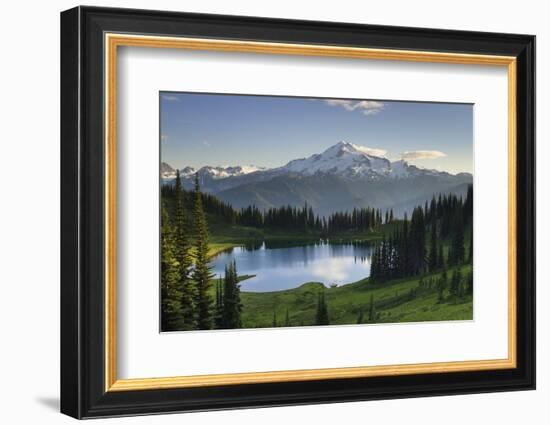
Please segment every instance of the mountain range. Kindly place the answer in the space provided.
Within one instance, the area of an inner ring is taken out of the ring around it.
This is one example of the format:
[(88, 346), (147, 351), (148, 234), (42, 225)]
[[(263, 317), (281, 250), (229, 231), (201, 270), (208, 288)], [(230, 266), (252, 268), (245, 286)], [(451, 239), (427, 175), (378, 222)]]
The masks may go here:
[[(357, 207), (393, 208), (396, 215), (401, 215), (416, 205), (430, 199), (434, 194), (443, 193), (465, 194), (468, 184), (472, 183), (472, 175), (468, 173), (453, 174), (446, 172), (421, 168), (410, 164), (403, 160), (393, 162), (381, 155), (381, 151), (345, 142), (339, 142), (324, 151), (305, 158), (295, 159), (280, 167), (268, 168), (252, 166), (207, 166), (197, 169), (188, 166), (179, 170), (184, 188), (189, 189), (193, 187), (194, 175), (198, 174), (202, 190), (212, 194), (238, 208), (254, 205), (261, 209), (285, 205), (302, 206), (306, 201), (318, 214), (329, 214), (336, 211), (350, 210)], [(170, 184), (175, 180), (176, 170), (168, 164), (163, 162), (160, 170), (163, 183)]]

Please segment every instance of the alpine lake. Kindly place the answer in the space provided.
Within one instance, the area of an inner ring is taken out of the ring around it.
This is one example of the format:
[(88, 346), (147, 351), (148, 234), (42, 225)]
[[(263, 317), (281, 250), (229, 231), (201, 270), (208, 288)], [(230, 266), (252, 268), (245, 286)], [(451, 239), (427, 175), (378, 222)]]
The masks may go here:
[(216, 277), (223, 277), (225, 266), (235, 260), (239, 275), (253, 276), (241, 282), (241, 290), (248, 292), (272, 292), (296, 288), (308, 282), (321, 282), (328, 288), (342, 285), (368, 277), (370, 273), (370, 255), (374, 245), (369, 242), (358, 242), (336, 243), (320, 239), (318, 242), (296, 246), (290, 244), (263, 242), (253, 245), (246, 245), (234, 247), (221, 252), (214, 257), (212, 264), (212, 271)]

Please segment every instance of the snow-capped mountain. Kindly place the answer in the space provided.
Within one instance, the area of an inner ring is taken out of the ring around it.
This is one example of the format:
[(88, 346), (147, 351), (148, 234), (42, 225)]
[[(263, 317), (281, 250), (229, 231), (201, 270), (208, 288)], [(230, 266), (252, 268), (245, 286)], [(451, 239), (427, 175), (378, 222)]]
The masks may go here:
[[(384, 151), (341, 141), (320, 153), (314, 154), (306, 158), (292, 160), (285, 165), (270, 169), (252, 166), (206, 166), (196, 170), (190, 166), (180, 170), (183, 187), (188, 190), (193, 189), (195, 173), (198, 173), (202, 191), (213, 194), (237, 208), (255, 205), (260, 208), (278, 207), (282, 205), (303, 205), (305, 201), (321, 214), (364, 206), (387, 208), (395, 208), (395, 213), (402, 213), (410, 207), (430, 199), (436, 193), (465, 193), (468, 184), (472, 183), (472, 175), (468, 173), (451, 174), (443, 171), (424, 169), (408, 163), (404, 160), (391, 161), (384, 156)], [(161, 164), (161, 174), (164, 182), (170, 184), (175, 179), (176, 171), (167, 164)]]
[(392, 162), (388, 159), (382, 156), (383, 151), (353, 144), (353, 143), (342, 141), (325, 150), (323, 153), (312, 155), (306, 158), (293, 160), (284, 166), (273, 170), (273, 171), (295, 173), (307, 176), (313, 175), (317, 173), (323, 173), (334, 174), (350, 178), (364, 178), (375, 179), (384, 177), (399, 178), (403, 178), (423, 172), (422, 170), (414, 166), (410, 166), (406, 161), (402, 160)]
[(389, 160), (385, 158), (369, 154), (370, 149), (347, 142), (342, 141), (330, 147), (320, 154), (315, 154), (303, 159), (298, 159), (291, 161), (280, 169), (283, 171), (305, 175), (312, 175), (318, 173), (324, 173), (339, 174), (345, 176), (366, 176), (373, 173), (378, 174), (386, 174), (390, 172), (391, 168), (391, 164)]
[[(381, 155), (383, 151), (353, 144), (349, 142), (342, 141), (326, 149), (323, 153), (314, 154), (306, 158), (292, 160), (283, 166), (270, 169), (251, 165), (245, 166), (205, 166), (197, 170), (192, 167), (186, 167), (180, 170), (180, 176), (185, 179), (192, 176), (197, 172), (202, 179), (217, 180), (253, 174), (255, 178), (262, 180), (286, 174), (309, 176), (317, 174), (330, 174), (353, 179), (405, 178), (422, 174), (435, 175), (443, 174), (448, 175), (448, 173), (420, 168), (409, 164), (404, 159), (392, 162), (387, 158)], [(162, 163), (161, 173), (163, 178), (168, 180), (175, 178), (176, 172), (169, 164)]]
[[(164, 181), (169, 181), (176, 178), (176, 170), (170, 165), (164, 162), (161, 163), (160, 172), (161, 176)], [(185, 167), (179, 170), (180, 172), (180, 176), (185, 177), (193, 175), (195, 173), (195, 169), (192, 167)]]
[(161, 163), (160, 171), (161, 177), (164, 179), (175, 178), (176, 172), (170, 165), (164, 162)]
[[(201, 178), (208, 177), (215, 180), (228, 178), (228, 177), (245, 175), (253, 172), (265, 170), (265, 168), (251, 165), (247, 165), (243, 166), (204, 166), (197, 170), (193, 167), (188, 166), (180, 169), (180, 177), (183, 179), (192, 178), (197, 172)], [(161, 164), (161, 177), (166, 181), (174, 180), (176, 176), (176, 171), (173, 167), (163, 161)]]
[(214, 179), (222, 179), (230, 177), (239, 176), (265, 170), (265, 167), (259, 167), (252, 165), (246, 165), (244, 166), (219, 166), (215, 167), (209, 166), (205, 166), (198, 170), (200, 176), (202, 174), (207, 174)]

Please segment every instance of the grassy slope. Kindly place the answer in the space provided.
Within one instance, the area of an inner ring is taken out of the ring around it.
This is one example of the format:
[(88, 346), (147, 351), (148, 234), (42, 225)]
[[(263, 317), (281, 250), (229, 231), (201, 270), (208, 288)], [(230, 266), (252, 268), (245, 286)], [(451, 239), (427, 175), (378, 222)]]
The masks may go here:
[[(462, 300), (447, 300), (439, 305), (436, 289), (420, 291), (415, 299), (408, 300), (407, 295), (410, 290), (418, 287), (419, 277), (397, 280), (378, 285), (370, 285), (367, 278), (350, 284), (325, 290), (331, 324), (355, 324), (361, 308), (366, 319), (371, 296), (372, 294), (376, 308), (381, 316), (374, 322), (404, 322), (438, 320), (472, 320), (473, 312), (472, 300), (470, 296)], [(287, 308), (292, 326), (310, 325), (314, 323), (318, 292), (324, 287), (319, 282), (309, 282), (297, 288), (274, 292), (242, 292), (241, 297), (243, 305), (242, 319), (244, 328), (263, 327), (271, 327), (275, 310), (279, 326), (284, 323)], [(471, 267), (466, 264), (461, 268), (464, 275)], [(424, 279), (431, 277), (439, 277), (439, 273), (424, 275)]]

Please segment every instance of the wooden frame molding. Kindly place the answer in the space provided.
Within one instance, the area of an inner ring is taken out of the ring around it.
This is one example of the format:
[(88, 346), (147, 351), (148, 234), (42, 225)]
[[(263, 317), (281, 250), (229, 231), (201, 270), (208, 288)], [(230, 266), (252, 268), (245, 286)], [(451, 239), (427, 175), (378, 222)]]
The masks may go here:
[[(517, 366), (517, 168), (516, 90), (517, 80), (516, 58), (511, 56), (434, 52), (424, 51), (343, 47), (324, 45), (279, 43), (212, 39), (168, 37), (106, 33), (104, 37), (105, 65), (105, 126), (104, 130), (105, 164), (105, 276), (105, 378), (105, 391), (109, 392), (264, 383), (384, 376), (510, 369)], [(207, 375), (169, 377), (163, 378), (117, 379), (116, 266), (117, 259), (116, 222), (117, 124), (117, 50), (123, 46), (200, 50), (350, 58), (361, 60), (388, 60), (498, 66), (507, 68), (508, 76), (508, 289), (508, 357), (504, 359), (356, 367)]]

